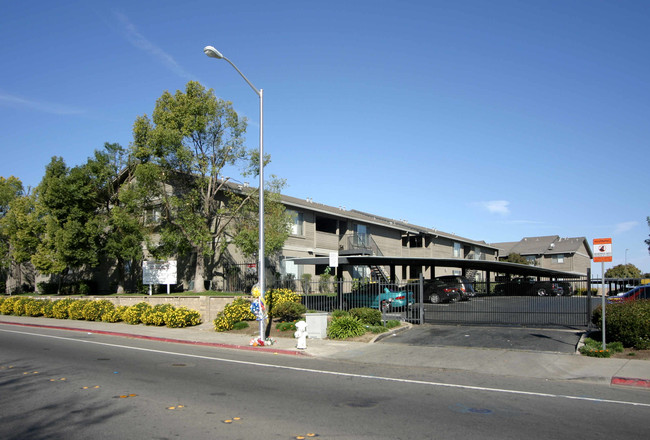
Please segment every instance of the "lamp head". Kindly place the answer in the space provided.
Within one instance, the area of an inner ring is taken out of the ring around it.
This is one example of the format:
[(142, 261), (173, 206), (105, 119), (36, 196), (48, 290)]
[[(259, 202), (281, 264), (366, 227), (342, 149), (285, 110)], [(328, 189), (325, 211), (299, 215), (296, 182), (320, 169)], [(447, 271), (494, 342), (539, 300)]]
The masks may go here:
[(204, 49), (204, 53), (209, 57), (220, 59), (224, 58), (222, 54), (216, 49), (212, 46), (206, 46)]

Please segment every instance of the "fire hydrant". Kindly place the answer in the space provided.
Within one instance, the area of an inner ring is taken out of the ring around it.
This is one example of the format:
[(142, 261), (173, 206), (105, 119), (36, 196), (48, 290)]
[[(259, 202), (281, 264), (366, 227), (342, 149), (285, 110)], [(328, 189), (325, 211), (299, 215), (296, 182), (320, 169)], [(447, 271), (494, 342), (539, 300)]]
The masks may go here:
[(306, 349), (307, 347), (306, 343), (307, 335), (307, 325), (305, 321), (300, 321), (295, 324), (297, 330), (294, 334), (294, 337), (298, 339), (296, 349)]

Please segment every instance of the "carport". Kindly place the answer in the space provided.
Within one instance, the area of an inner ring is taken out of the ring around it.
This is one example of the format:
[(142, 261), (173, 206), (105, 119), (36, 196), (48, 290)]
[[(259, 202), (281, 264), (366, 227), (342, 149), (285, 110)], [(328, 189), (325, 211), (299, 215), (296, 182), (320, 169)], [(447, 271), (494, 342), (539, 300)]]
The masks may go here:
[[(553, 280), (560, 279), (583, 279), (585, 275), (572, 272), (568, 272), (515, 263), (498, 261), (463, 259), (448, 259), (421, 257), (398, 257), (363, 255), (356, 255), (344, 256), (338, 255), (338, 266), (344, 268), (348, 266), (387, 266), (391, 269), (389, 279), (397, 280), (395, 268), (399, 266), (417, 266), (431, 270), (431, 273), (435, 273), (435, 267), (447, 267), (460, 268), (464, 277), (468, 269), (486, 272), (487, 287), (489, 292), (491, 273), (536, 277), (537, 279), (546, 278)], [(299, 265), (330, 265), (330, 257), (308, 257), (292, 259), (293, 263)]]
[[(361, 255), (338, 255), (338, 267), (344, 269), (353, 266), (388, 266), (390, 270), (390, 280), (396, 280), (396, 267), (413, 266), (429, 269), (434, 273), (436, 267), (461, 268), (463, 276), (468, 270), (483, 271), (486, 275), (486, 288), (481, 294), (469, 301), (446, 304), (435, 304), (425, 303), (421, 294), (421, 283), (412, 283), (403, 288), (418, 293), (417, 307), (414, 314), (416, 322), (477, 325), (541, 326), (578, 326), (583, 327), (589, 324), (593, 304), (591, 300), (589, 278), (582, 274), (507, 262), (482, 260), (411, 257), (396, 257)], [(538, 280), (574, 280), (583, 284), (589, 294), (579, 297), (569, 297), (499, 296), (491, 293), (492, 274), (504, 274), (512, 276), (534, 277)], [(331, 265), (330, 257), (310, 257), (291, 260), (297, 265)], [(343, 272), (337, 271), (340, 281)]]

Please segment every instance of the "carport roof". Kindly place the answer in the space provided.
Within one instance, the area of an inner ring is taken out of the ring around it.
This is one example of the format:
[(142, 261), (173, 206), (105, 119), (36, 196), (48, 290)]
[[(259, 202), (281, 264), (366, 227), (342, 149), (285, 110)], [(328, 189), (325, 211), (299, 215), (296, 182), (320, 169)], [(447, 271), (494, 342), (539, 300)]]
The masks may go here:
[[(354, 256), (338, 256), (339, 267), (348, 265), (355, 266), (375, 265), (382, 266), (421, 266), (450, 267), (466, 269), (473, 269), (498, 273), (505, 273), (523, 276), (536, 276), (554, 278), (582, 278), (584, 274), (556, 270), (509, 262), (486, 260), (456, 259), (448, 259), (417, 257), (396, 257), (356, 255)], [(330, 261), (329, 257), (309, 257), (290, 259), (294, 264), (305, 265), (329, 265)]]

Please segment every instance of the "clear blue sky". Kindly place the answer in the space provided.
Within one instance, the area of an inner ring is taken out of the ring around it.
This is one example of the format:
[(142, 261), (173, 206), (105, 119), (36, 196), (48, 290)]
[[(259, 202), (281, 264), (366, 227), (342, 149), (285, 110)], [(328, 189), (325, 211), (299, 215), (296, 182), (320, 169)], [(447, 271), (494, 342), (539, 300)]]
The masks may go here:
[(526, 236), (557, 235), (564, 237), (613, 238), (614, 265), (627, 261), (650, 273), (650, 259), (645, 241), (650, 233), (646, 218), (650, 213), (648, 155), (650, 100), (650, 1), (539, 1), (267, 1), (225, 2), (203, 1), (26, 1), (4, 3), (0, 17), (0, 149), (0, 176), (17, 175), (26, 185), (37, 186), (52, 155), (62, 156), (70, 167), (80, 164), (106, 141), (129, 146), (135, 116), (151, 113), (161, 92), (182, 89), (188, 80), (198, 80), (249, 118), (248, 145), (258, 147), (258, 97), (226, 62), (207, 58), (201, 49), (212, 44), (235, 63), (257, 87), (265, 90), (265, 149), (273, 159), (266, 172), (287, 179), (285, 194), (331, 205), (361, 210), (487, 242), (514, 241)]

